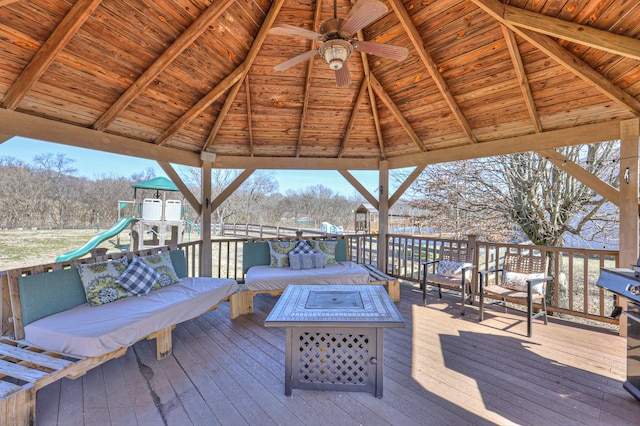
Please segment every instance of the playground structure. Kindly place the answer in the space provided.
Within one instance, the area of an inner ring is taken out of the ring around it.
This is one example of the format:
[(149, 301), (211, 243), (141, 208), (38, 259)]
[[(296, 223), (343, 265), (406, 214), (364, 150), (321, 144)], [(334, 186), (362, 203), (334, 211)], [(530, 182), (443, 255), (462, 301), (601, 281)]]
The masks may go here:
[[(57, 258), (56, 262), (67, 261), (81, 257), (89, 253), (98, 254), (105, 254), (108, 249), (98, 248), (101, 243), (129, 229), (131, 237), (128, 249), (132, 251), (174, 244), (182, 244), (185, 228), (190, 222), (183, 219), (182, 204), (181, 200), (166, 199), (164, 191), (180, 191), (168, 178), (160, 177), (133, 185), (134, 191), (133, 201), (118, 201), (118, 220), (110, 228), (95, 235), (86, 243), (79, 248), (63, 254)], [(142, 204), (137, 204), (137, 189), (156, 190), (154, 198), (144, 198)], [(122, 211), (129, 205), (133, 206), (130, 211), (131, 216), (122, 216)], [(159, 191), (163, 191), (162, 198)], [(119, 246), (119, 239), (115, 246)]]

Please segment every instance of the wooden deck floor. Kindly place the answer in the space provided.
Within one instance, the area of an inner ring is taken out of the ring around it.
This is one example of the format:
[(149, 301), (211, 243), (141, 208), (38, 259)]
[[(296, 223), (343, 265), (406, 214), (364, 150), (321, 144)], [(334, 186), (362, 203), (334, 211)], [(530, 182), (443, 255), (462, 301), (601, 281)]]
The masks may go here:
[(431, 294), (428, 308), (420, 307), (421, 295), (411, 288), (402, 286), (402, 300), (398, 306), (407, 323), (407, 329), (385, 329), (384, 398), (378, 399), (367, 393), (310, 391), (294, 390), (291, 397), (284, 396), (284, 330), (263, 327), (263, 321), (277, 298), (266, 296), (256, 297), (256, 313), (230, 321), (228, 304), (174, 329), (174, 354), (159, 362), (155, 360), (155, 342), (139, 342), (123, 356), (91, 371), (80, 379), (59, 381), (40, 390), (37, 396), (37, 424), (42, 425), (205, 425), (334, 424), (338, 425), (425, 424), (459, 425), (468, 424), (538, 424), (637, 425), (640, 420), (640, 405), (622, 387), (626, 368), (625, 353), (626, 340), (610, 332), (582, 327), (569, 327), (564, 322), (552, 319), (547, 327), (536, 321), (532, 339), (526, 339), (525, 316), (488, 309), (487, 319), (479, 325), (475, 305), (461, 318), (456, 300), (450, 295), (439, 301)]

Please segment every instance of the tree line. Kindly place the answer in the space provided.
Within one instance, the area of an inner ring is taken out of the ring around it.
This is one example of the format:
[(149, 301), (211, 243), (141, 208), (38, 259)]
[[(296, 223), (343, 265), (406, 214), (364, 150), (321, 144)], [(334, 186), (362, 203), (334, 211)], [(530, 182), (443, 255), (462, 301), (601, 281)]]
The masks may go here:
[[(602, 248), (617, 239), (618, 209), (539, 154), (530, 152), (490, 158), (429, 165), (403, 197), (404, 203), (420, 213), (411, 218), (413, 225), (449, 238), (463, 239), (472, 233), (487, 241), (504, 242), (530, 241), (537, 245), (563, 246), (568, 235), (572, 235), (596, 248)], [(10, 157), (0, 157), (0, 228), (107, 228), (118, 219), (118, 201), (133, 200), (132, 184), (156, 177), (152, 168), (128, 177), (106, 176), (95, 179), (75, 176), (74, 160), (62, 154), (43, 153), (34, 157), (30, 164)], [(322, 185), (311, 186), (303, 190), (280, 193), (278, 183), (269, 172), (257, 171), (214, 212), (212, 220), (217, 223), (249, 223), (318, 228), (323, 221), (343, 227), (347, 230), (353, 229), (354, 211), (365, 200), (359, 196), (345, 197)], [(566, 160), (577, 164), (614, 187), (619, 187), (619, 142), (595, 144), (558, 149)], [(214, 170), (212, 174), (212, 200), (238, 176), (239, 170)], [(201, 169), (180, 166), (178, 173), (196, 197), (200, 196)], [(402, 183), (409, 171), (397, 170), (392, 172), (392, 179)], [(185, 201), (186, 217), (197, 223), (198, 216)], [(154, 195), (154, 191), (138, 190), (138, 202)], [(182, 199), (181, 194), (168, 192), (167, 199)], [(122, 216), (133, 213), (121, 211)]]
[[(89, 228), (94, 227), (98, 230), (111, 226), (118, 218), (118, 210), (121, 206), (120, 216), (133, 215), (131, 205), (119, 205), (119, 201), (133, 201), (133, 184), (155, 178), (154, 169), (148, 169), (128, 177), (109, 175), (92, 179), (76, 176), (75, 160), (63, 154), (44, 153), (36, 156), (29, 163), (10, 157), (0, 157), (0, 229), (33, 228), (46, 229)], [(213, 213), (214, 222), (259, 223), (276, 225), (297, 226), (299, 217), (306, 217), (305, 225), (319, 227), (322, 221), (353, 228), (353, 212), (363, 200), (357, 197), (347, 198), (322, 185), (313, 186), (302, 190), (280, 193), (278, 182), (268, 172), (256, 172)], [(238, 175), (238, 170), (213, 170), (212, 175), (212, 199), (222, 192)], [(184, 167), (179, 169), (179, 173), (196, 198), (200, 197), (200, 169)], [(166, 192), (165, 199), (181, 199), (185, 210), (185, 216), (196, 223), (200, 220), (198, 214), (184, 201), (179, 193)], [(136, 202), (155, 196), (155, 191), (137, 189)]]

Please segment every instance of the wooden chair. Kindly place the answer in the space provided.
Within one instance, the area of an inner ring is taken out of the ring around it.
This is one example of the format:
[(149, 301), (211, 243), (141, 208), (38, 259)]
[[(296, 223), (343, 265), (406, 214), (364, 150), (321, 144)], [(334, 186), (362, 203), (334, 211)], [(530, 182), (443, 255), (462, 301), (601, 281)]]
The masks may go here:
[[(471, 271), (475, 268), (472, 248), (467, 248), (444, 246), (440, 246), (439, 259), (435, 260), (423, 262), (423, 280), (422, 284), (423, 296), (423, 306), (426, 306), (426, 295), (427, 283), (433, 284), (438, 286), (438, 290), (439, 298), (442, 298), (442, 287), (450, 288), (461, 292), (461, 315), (464, 315), (465, 305), (467, 301), (472, 305), (475, 295)], [(447, 261), (450, 268), (443, 268)], [(435, 270), (435, 273), (429, 273), (429, 269)]]
[[(479, 321), (483, 321), (484, 317), (483, 307), (484, 303), (484, 297), (501, 300), (495, 303), (502, 304), (507, 312), (506, 302), (525, 303), (527, 307), (527, 336), (532, 337), (532, 319), (543, 317), (545, 326), (547, 322), (547, 311), (545, 295), (546, 291), (546, 283), (553, 278), (546, 275), (548, 268), (548, 256), (523, 255), (508, 253), (504, 256), (501, 268), (479, 271), (480, 280), (479, 289), (480, 302), (479, 311)], [(489, 285), (488, 276), (495, 273), (499, 274), (496, 284)], [(542, 306), (540, 311), (534, 314), (533, 303), (538, 303)]]

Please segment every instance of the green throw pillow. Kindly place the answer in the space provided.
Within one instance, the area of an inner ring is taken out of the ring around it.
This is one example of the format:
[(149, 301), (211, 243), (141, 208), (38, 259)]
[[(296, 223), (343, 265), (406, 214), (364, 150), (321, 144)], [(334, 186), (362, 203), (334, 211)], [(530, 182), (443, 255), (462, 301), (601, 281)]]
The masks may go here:
[(298, 241), (269, 241), (270, 259), (270, 267), (288, 267), (290, 266), (288, 254), (297, 247)]
[(156, 270), (161, 276), (159, 280), (153, 285), (152, 290), (155, 290), (178, 282), (179, 278), (176, 273), (170, 255), (166, 252), (156, 254), (142, 257), (140, 257), (140, 260), (150, 267)]
[(87, 301), (90, 306), (97, 306), (108, 303), (127, 297), (129, 293), (115, 282), (127, 268), (129, 260), (126, 256), (117, 260), (78, 265), (77, 269), (85, 291)]
[(325, 258), (325, 264), (336, 264), (336, 248), (338, 244), (338, 240), (310, 240), (309, 242), (315, 252), (318, 252), (323, 254)]

